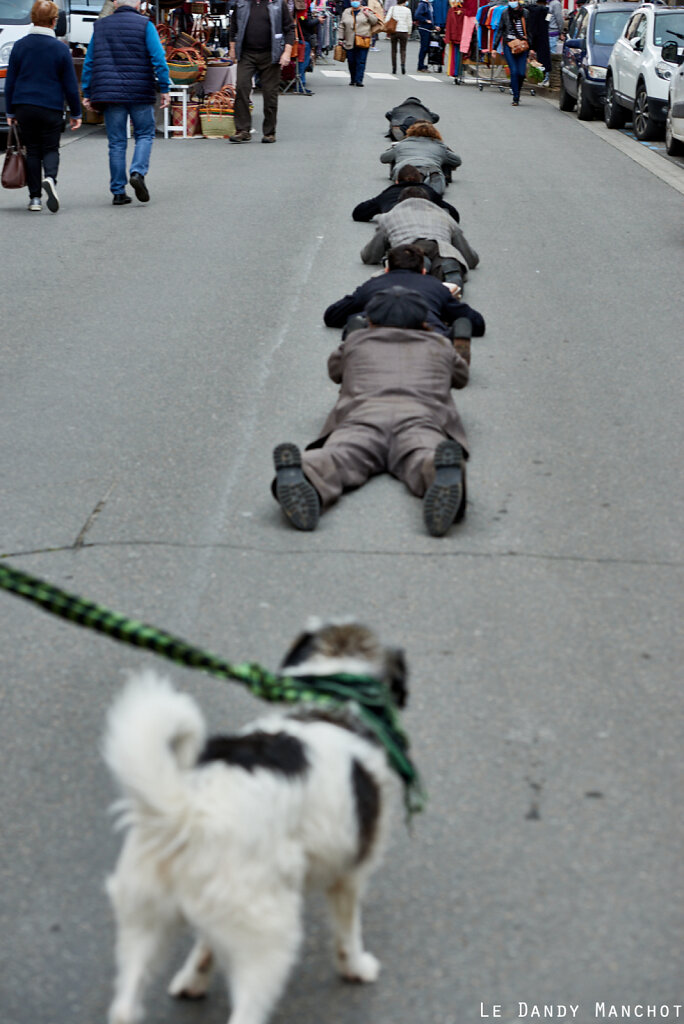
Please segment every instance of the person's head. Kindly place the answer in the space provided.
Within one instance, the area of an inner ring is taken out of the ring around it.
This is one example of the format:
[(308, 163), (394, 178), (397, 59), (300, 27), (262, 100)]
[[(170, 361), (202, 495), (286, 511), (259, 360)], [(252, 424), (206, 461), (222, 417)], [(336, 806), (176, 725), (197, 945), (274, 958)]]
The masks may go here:
[(39, 27), (53, 28), (56, 23), (59, 12), (58, 6), (50, 0), (36, 0), (31, 9), (31, 21), (34, 26)]
[(417, 121), (408, 128), (406, 133), (406, 137), (423, 137), (442, 141), (442, 136), (432, 123), (425, 121)]
[(424, 273), (424, 255), (421, 249), (415, 245), (407, 244), (401, 244), (390, 249), (387, 255), (387, 271), (400, 270), (405, 270), (420, 273)]
[(416, 185), (412, 185), (403, 189), (399, 196), (399, 203), (409, 199), (428, 199), (428, 193), (423, 187)]
[(409, 330), (419, 330), (424, 329), (428, 311), (427, 306), (419, 293), (399, 286), (394, 286), (376, 293), (370, 300), (365, 310), (370, 327), (383, 326), (393, 327)]
[(396, 177), (396, 183), (408, 185), (413, 184), (420, 184), (423, 180), (423, 175), (416, 167), (407, 164), (401, 168)]

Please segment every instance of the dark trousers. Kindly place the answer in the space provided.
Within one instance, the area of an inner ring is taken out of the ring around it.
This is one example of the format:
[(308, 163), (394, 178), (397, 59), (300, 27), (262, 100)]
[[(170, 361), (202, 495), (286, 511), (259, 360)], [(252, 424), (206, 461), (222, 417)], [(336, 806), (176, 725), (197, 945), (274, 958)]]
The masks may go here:
[(351, 82), (355, 84), (362, 84), (367, 60), (368, 48), (358, 47), (355, 46), (347, 51), (347, 59)]
[(442, 282), (457, 284), (462, 288), (467, 272), (467, 268), (463, 266), (453, 257), (440, 255), (438, 244), (434, 239), (416, 239), (413, 244), (420, 249), (430, 261), (430, 274)]
[(521, 87), (525, 77), (526, 72), (528, 51), (514, 55), (508, 46), (504, 44), (504, 55), (510, 70), (510, 76), (511, 88), (514, 100), (519, 100)]
[(429, 51), (430, 41), (430, 29), (419, 28), (420, 48), (418, 58), (418, 70), (425, 70), (426, 66), (425, 62)]
[(263, 100), (263, 135), (275, 135), (276, 131), (278, 96), (281, 73), (279, 63), (272, 64), (272, 55), (270, 51), (257, 52), (243, 51), (238, 62), (234, 111), (236, 132), (249, 131), (251, 127), (250, 100), (253, 75), (258, 71)]
[(396, 73), (396, 67), (397, 47), (399, 44), (401, 67), (404, 68), (406, 64), (406, 52), (408, 36), (408, 32), (394, 32), (390, 38), (391, 46), (392, 71)]
[(63, 127), (63, 112), (33, 105), (20, 104), (15, 106), (14, 115), (18, 122), (22, 142), (26, 148), (27, 182), (29, 196), (39, 198), (42, 192), (42, 177), (52, 177), (56, 182), (59, 166), (59, 152), (60, 138)]

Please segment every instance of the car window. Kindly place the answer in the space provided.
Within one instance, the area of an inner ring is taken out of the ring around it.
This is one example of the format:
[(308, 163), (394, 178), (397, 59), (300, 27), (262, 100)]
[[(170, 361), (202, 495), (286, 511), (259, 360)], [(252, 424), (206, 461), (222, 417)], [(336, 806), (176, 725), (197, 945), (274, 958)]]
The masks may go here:
[(611, 12), (599, 12), (594, 19), (592, 41), (598, 44), (612, 46), (620, 36), (627, 21), (629, 16), (629, 11), (615, 11)]
[(629, 23), (625, 32), (625, 38), (629, 39), (633, 38), (636, 29), (639, 23), (643, 18), (642, 14), (638, 13), (634, 15)]
[(0, 23), (7, 24), (29, 24), (31, 20), (30, 15), (32, 4), (32, 0), (0, 0)]
[(654, 26), (654, 44), (657, 46), (662, 46), (669, 42), (677, 42), (678, 47), (684, 46), (684, 12), (673, 12), (667, 15), (656, 14)]
[(582, 39), (586, 38), (588, 21), (588, 11), (583, 11), (579, 16), (576, 28), (576, 38)]

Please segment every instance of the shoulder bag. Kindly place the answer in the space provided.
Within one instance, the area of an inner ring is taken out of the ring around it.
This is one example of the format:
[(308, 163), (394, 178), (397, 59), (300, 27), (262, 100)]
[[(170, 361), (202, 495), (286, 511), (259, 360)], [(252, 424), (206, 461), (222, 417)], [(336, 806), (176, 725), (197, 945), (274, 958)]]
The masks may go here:
[(507, 44), (511, 52), (515, 55), (526, 52), (530, 49), (528, 40), (527, 40), (525, 19), (523, 17), (522, 20), (523, 38), (514, 38), (508, 41)]
[(1, 175), (1, 183), (4, 188), (11, 189), (23, 188), (26, 184), (26, 149), (21, 144), (18, 129), (14, 123), (9, 129), (6, 152)]

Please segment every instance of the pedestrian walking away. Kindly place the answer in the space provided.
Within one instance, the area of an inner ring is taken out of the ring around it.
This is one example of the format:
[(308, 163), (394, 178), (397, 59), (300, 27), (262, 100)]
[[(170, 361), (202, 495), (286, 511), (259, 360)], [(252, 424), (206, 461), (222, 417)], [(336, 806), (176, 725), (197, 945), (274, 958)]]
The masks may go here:
[[(149, 169), (151, 152), (156, 130), (155, 117), (156, 85), (161, 93), (161, 108), (169, 106), (171, 85), (164, 51), (154, 24), (140, 13), (140, 0), (115, 0), (113, 13), (96, 21), (82, 70), (81, 83), (86, 110), (103, 109), (109, 149), (110, 187), (115, 207), (131, 203), (125, 188), (128, 179), (139, 202), (147, 203), (150, 197), (145, 179)], [(135, 144), (128, 178), (126, 166), (129, 118), (132, 127)]]
[(327, 509), (347, 490), (360, 487), (373, 476), (386, 471), (403, 482), (414, 495), (423, 498), (424, 523), (430, 535), (441, 536), (464, 515), (466, 502), (465, 467), (467, 444), (464, 429), (451, 396), (451, 388), (463, 388), (468, 381), (468, 366), (444, 335), (426, 329), (427, 308), (420, 295), (398, 286), (376, 294), (367, 305), (368, 327), (351, 333), (328, 359), (328, 373), (332, 381), (341, 385), (338, 399), (319, 436), (302, 454), (292, 442), (279, 445), (273, 450), (276, 475), (271, 489), (292, 526), (303, 531), (316, 528), (321, 511)]
[(42, 192), (46, 193), (46, 205), (53, 214), (60, 209), (56, 186), (59, 168), (59, 145), (64, 122), (65, 99), (69, 106), (71, 131), (81, 126), (81, 109), (78, 85), (69, 49), (58, 41), (55, 33), (59, 12), (57, 5), (49, 0), (36, 0), (31, 9), (31, 27), (27, 35), (17, 41), (11, 49), (5, 84), (5, 102), (8, 125), (18, 125), (26, 152), (26, 167), (29, 198), (28, 211), (40, 212), (42, 208)]
[(237, 0), (231, 16), (229, 35), (229, 56), (237, 65), (236, 95), (234, 108), (235, 132), (229, 141), (235, 144), (251, 142), (251, 119), (250, 105), (253, 77), (258, 73), (263, 101), (262, 143), (276, 143), (278, 98), (282, 68), (289, 64), (295, 36), (295, 25), (286, 0)]
[(525, 9), (520, 5), (519, 0), (508, 0), (508, 4), (502, 15), (494, 38), (493, 49), (496, 50), (499, 42), (503, 40), (504, 55), (509, 67), (511, 87), (513, 98), (511, 103), (515, 106), (519, 105), (521, 87), (525, 77), (529, 47), (525, 14)]
[(538, 0), (527, 7), (526, 21), (530, 50), (534, 52), (539, 62), (543, 65), (545, 72), (545, 79), (540, 83), (543, 87), (549, 85), (551, 70), (550, 28), (551, 18), (547, 0)]
[(406, 56), (407, 42), (411, 34), (413, 26), (413, 18), (407, 0), (398, 0), (397, 4), (391, 7), (387, 13), (386, 21), (393, 18), (396, 22), (396, 28), (390, 37), (392, 73), (397, 74), (397, 50), (399, 47), (401, 71), (401, 75), (406, 74)]
[(344, 10), (340, 19), (338, 27), (338, 44), (342, 45), (346, 51), (348, 67), (350, 76), (349, 86), (363, 87), (363, 81), (368, 51), (370, 47), (372, 30), (373, 25), (378, 24), (379, 20), (370, 8), (361, 6), (360, 0), (351, 0), (351, 6)]
[(418, 72), (425, 72), (428, 70), (426, 66), (426, 61), (429, 50), (432, 30), (435, 26), (433, 6), (431, 0), (420, 0), (414, 14), (414, 22), (419, 31), (420, 45), (417, 68)]

